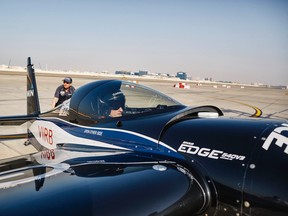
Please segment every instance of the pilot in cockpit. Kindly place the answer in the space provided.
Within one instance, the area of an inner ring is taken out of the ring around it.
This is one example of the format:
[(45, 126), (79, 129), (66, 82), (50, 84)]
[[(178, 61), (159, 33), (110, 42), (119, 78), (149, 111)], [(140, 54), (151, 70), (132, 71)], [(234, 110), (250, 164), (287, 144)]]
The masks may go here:
[(99, 101), (101, 112), (101, 116), (102, 118), (109, 117), (120, 117), (122, 116), (124, 111), (125, 111), (125, 104), (126, 100), (125, 96), (122, 92), (121, 90), (116, 91), (118, 92), (110, 93), (101, 98)]

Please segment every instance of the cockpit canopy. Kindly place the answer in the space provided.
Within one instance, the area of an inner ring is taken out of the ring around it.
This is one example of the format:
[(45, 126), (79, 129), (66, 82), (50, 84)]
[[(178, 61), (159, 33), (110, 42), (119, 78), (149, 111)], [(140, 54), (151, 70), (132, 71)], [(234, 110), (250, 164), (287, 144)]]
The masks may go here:
[(119, 109), (121, 107), (123, 110), (123, 115), (133, 115), (146, 112), (152, 112), (153, 110), (182, 105), (180, 103), (161, 93), (146, 87), (136, 84), (136, 83), (118, 80), (102, 80), (89, 83), (77, 89), (70, 101), (69, 116), (69, 120), (76, 123), (87, 122), (96, 122), (102, 119), (108, 118), (111, 110)]

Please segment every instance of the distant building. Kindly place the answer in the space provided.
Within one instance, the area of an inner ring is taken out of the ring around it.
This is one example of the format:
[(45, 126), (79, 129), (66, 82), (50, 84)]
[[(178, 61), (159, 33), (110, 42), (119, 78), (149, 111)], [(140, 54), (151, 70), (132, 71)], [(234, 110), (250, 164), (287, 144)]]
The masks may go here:
[(203, 80), (212, 82), (213, 79), (211, 78), (206, 78)]
[(186, 72), (177, 72), (177, 73), (176, 77), (180, 78), (182, 80), (186, 80), (187, 78), (187, 76)]
[(131, 72), (127, 71), (115, 71), (115, 74), (122, 75), (131, 75)]
[(148, 71), (143, 71), (139, 70), (138, 74), (139, 76), (143, 76), (148, 75)]

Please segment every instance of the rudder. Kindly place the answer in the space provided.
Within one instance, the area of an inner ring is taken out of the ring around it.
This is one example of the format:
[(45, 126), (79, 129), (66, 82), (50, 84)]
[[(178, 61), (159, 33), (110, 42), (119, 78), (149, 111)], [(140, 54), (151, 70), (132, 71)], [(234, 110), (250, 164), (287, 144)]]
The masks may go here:
[(32, 58), (28, 57), (27, 62), (27, 115), (37, 116), (41, 113), (40, 110), (40, 106), (38, 93), (36, 81), (34, 67), (33, 69), (33, 64), (31, 64), (31, 59)]

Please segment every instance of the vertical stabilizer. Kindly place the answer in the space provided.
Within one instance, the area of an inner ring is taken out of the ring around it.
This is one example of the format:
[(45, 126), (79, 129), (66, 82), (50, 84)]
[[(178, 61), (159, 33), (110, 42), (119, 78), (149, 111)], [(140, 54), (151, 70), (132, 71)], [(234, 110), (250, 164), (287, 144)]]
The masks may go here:
[(40, 107), (38, 93), (36, 82), (35, 73), (33, 66), (31, 63), (31, 59), (32, 58), (28, 57), (27, 62), (27, 115), (31, 115), (36, 116), (40, 114)]

